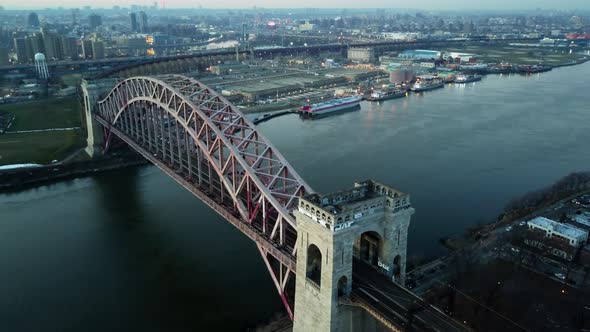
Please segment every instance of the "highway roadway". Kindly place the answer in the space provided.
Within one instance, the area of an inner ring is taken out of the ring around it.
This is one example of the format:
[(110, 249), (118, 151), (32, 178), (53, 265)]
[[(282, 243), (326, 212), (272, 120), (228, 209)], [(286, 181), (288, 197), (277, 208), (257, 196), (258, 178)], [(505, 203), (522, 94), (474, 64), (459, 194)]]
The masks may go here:
[[(405, 41), (383, 41), (357, 42), (346, 44), (337, 43), (302, 46), (270, 48), (255, 48), (251, 50), (240, 50), (239, 53), (250, 53), (251, 51), (257, 54), (270, 53), (283, 53), (287, 54), (291, 52), (331, 50), (336, 49), (346, 49), (349, 47), (371, 47), (394, 46), (405, 48), (420, 47), (429, 45), (434, 47), (438, 47), (469, 42), (499, 42), (503, 43), (518, 42), (526, 42), (539, 41), (536, 39), (490, 39), (478, 41), (452, 40), (427, 40)], [(235, 48), (194, 52), (180, 55), (175, 55), (156, 57), (148, 56), (134, 57), (112, 58), (96, 60), (54, 61), (47, 62), (50, 69), (53, 67), (84, 66), (99, 66), (132, 63), (136, 65), (154, 63), (163, 61), (183, 59), (204, 56), (229, 55), (235, 54)], [(0, 66), (0, 73), (18, 70), (34, 69), (34, 64), (19, 64), (21, 65)]]

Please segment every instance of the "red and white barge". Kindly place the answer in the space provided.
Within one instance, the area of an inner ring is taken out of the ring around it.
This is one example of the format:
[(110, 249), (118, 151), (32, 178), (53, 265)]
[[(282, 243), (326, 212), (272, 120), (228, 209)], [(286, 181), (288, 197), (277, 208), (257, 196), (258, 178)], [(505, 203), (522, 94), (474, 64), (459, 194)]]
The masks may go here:
[(353, 108), (358, 106), (362, 99), (361, 96), (356, 95), (348, 97), (334, 99), (327, 101), (323, 102), (304, 106), (299, 108), (299, 112), (304, 115), (311, 116), (315, 116), (344, 110)]

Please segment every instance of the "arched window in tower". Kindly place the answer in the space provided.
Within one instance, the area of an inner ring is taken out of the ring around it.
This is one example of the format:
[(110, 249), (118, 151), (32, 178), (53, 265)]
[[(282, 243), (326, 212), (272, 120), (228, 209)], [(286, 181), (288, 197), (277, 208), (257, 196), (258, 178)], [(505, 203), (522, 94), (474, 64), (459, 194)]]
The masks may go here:
[(306, 275), (307, 279), (313, 282), (319, 287), (321, 286), (321, 279), (322, 255), (318, 247), (312, 244), (307, 248), (307, 264)]

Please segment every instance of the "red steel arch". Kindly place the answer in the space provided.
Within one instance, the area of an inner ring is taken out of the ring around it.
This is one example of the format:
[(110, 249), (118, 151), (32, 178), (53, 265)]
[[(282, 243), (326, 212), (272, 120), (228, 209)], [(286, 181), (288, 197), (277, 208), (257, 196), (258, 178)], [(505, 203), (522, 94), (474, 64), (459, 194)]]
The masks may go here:
[(237, 108), (216, 92), (199, 81), (179, 75), (168, 75), (153, 77), (133, 77), (118, 83), (104, 99), (98, 102), (98, 108), (94, 115), (96, 120), (147, 158), (214, 209), (256, 242), (286, 307), (292, 318), (291, 304), (285, 292), (290, 275), (295, 272), (296, 239), (297, 235), (296, 224), (292, 212), (296, 207), (300, 196), (314, 192), (310, 188), (280, 153)]

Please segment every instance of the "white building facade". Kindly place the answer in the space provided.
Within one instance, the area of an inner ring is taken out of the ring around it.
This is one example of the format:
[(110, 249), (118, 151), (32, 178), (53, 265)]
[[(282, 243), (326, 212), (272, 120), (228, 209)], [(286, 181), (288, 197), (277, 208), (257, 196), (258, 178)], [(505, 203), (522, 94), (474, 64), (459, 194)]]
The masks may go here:
[(583, 246), (588, 241), (588, 232), (584, 230), (568, 224), (560, 223), (544, 217), (537, 217), (527, 222), (529, 229), (539, 230), (545, 233), (546, 238), (551, 238), (556, 237), (568, 242), (570, 246), (575, 247)]

